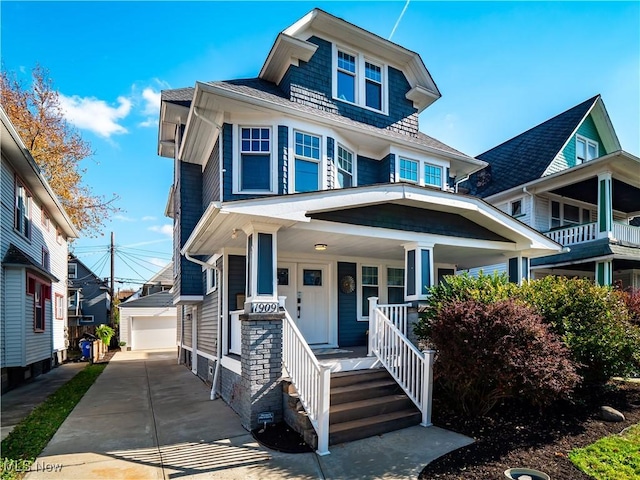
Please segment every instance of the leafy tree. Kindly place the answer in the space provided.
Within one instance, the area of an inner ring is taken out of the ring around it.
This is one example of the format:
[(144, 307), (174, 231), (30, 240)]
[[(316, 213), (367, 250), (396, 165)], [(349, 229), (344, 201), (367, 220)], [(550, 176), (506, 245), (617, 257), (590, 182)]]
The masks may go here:
[(41, 169), (43, 174), (60, 200), (76, 227), (88, 236), (95, 236), (101, 233), (101, 227), (110, 214), (119, 210), (113, 203), (118, 198), (115, 194), (109, 199), (92, 193), (91, 188), (82, 182), (82, 177), (86, 170), (80, 166), (82, 161), (93, 154), (90, 146), (69, 123), (64, 116), (60, 103), (59, 94), (55, 89), (46, 69), (38, 65), (32, 71), (32, 84), (27, 86), (4, 70), (0, 73), (0, 101), (8, 116)]

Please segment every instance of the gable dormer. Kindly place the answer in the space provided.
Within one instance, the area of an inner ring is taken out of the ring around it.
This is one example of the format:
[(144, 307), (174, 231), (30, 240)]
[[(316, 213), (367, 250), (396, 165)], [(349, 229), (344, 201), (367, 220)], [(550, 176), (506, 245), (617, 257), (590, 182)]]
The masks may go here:
[(260, 72), (260, 77), (278, 85), (290, 100), (325, 111), (341, 115), (360, 122), (414, 136), (418, 135), (418, 114), (440, 97), (440, 93), (419, 55), (319, 9), (315, 9), (293, 25), (279, 34)]

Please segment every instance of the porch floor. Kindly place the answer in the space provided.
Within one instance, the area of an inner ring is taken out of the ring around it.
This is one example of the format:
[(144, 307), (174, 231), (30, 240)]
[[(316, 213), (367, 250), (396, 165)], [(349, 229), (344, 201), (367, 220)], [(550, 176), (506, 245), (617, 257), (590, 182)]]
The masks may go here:
[(368, 350), (368, 346), (359, 346), (355, 347), (333, 348), (326, 348), (312, 349), (320, 364), (331, 367), (331, 372), (346, 371), (374, 368), (378, 366), (377, 358), (367, 356)]

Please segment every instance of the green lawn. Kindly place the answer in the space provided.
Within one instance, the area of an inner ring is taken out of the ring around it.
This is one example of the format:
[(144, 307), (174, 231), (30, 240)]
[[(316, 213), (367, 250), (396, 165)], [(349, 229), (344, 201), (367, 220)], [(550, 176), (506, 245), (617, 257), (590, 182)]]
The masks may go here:
[(571, 451), (568, 458), (581, 470), (597, 480), (636, 480), (640, 478), (640, 423), (627, 428), (622, 434), (603, 438), (589, 446)]
[(10, 480), (20, 478), (23, 472), (27, 471), (66, 418), (108, 364), (89, 364), (69, 381), (52, 394), (40, 405), (35, 408), (26, 418), (21, 421), (1, 444), (2, 461), (0, 465), (0, 480)]

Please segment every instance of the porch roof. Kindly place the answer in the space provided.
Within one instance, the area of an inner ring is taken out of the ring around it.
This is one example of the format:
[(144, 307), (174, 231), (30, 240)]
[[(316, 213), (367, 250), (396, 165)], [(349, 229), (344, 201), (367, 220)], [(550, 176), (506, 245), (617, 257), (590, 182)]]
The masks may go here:
[[(440, 262), (458, 264), (460, 268), (485, 264), (491, 259), (504, 260), (506, 255), (522, 254), (531, 257), (556, 253), (562, 250), (560, 245), (478, 198), (400, 183), (296, 194), (222, 203), (215, 202), (210, 204), (182, 249), (182, 254), (199, 255), (212, 255), (224, 249), (245, 249), (243, 230), (252, 223), (275, 225), (280, 229), (277, 238), (279, 252), (350, 257), (382, 258), (401, 261), (404, 254), (403, 244), (414, 242), (433, 245)], [(417, 215), (423, 213), (424, 217), (413, 223), (422, 228), (406, 228), (406, 219), (395, 219), (386, 224), (373, 220), (371, 213), (379, 210), (389, 219), (404, 214)], [(314, 243), (328, 244), (331, 248), (321, 253), (314, 251)], [(361, 215), (353, 219), (353, 212), (367, 211), (367, 220)]]
[(597, 204), (597, 177), (599, 173), (611, 172), (614, 182), (613, 195), (614, 209), (626, 212), (640, 211), (640, 158), (625, 151), (620, 150), (587, 162), (575, 167), (550, 175), (540, 178), (508, 190), (486, 197), (487, 201), (495, 203), (525, 189), (528, 193), (535, 194), (550, 192), (595, 204)]
[(531, 262), (531, 268), (542, 268), (557, 267), (588, 262), (607, 260), (612, 259), (616, 260), (631, 261), (637, 268), (640, 267), (640, 249), (623, 245), (613, 243), (607, 238), (603, 238), (595, 241), (572, 245), (570, 251), (544, 257), (533, 259)]

